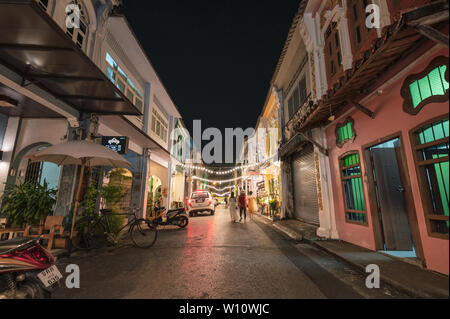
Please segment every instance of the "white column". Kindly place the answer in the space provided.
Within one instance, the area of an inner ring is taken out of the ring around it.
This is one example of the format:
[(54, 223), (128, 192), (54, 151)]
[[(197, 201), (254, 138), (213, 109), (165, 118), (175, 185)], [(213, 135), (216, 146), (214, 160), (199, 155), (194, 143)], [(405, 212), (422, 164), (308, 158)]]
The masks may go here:
[(148, 192), (150, 173), (150, 156), (151, 152), (150, 149), (144, 149), (143, 151), (142, 166), (142, 171), (141, 192), (141, 196), (142, 214), (142, 218), (146, 218), (147, 210)]
[(19, 117), (9, 117), (3, 141), (3, 145), (2, 145), (0, 150), (3, 151), (3, 157), (0, 163), (0, 198), (3, 193), (8, 176), (11, 165), (15, 142), (20, 119)]
[[(319, 210), (320, 227), (317, 232), (317, 236), (334, 239), (339, 238), (336, 226), (334, 205), (333, 196), (333, 191), (331, 182), (331, 172), (329, 162), (329, 157), (322, 153), (315, 147), (315, 156), (318, 173), (318, 179), (320, 179), (320, 185), (318, 182)], [(315, 137), (318, 142), (326, 148), (327, 146), (325, 133), (323, 129), (317, 129), (315, 132)]]
[(337, 27), (339, 32), (340, 39), (340, 43), (342, 54), (342, 60), (343, 70), (347, 70), (352, 68), (353, 57), (352, 52), (350, 37), (348, 27), (348, 23), (346, 15), (346, 6), (339, 9), (339, 18)]
[(168, 189), (167, 204), (165, 205), (167, 209), (171, 209), (172, 195), (173, 184), (172, 169), (173, 165), (172, 162), (169, 162), (168, 165)]

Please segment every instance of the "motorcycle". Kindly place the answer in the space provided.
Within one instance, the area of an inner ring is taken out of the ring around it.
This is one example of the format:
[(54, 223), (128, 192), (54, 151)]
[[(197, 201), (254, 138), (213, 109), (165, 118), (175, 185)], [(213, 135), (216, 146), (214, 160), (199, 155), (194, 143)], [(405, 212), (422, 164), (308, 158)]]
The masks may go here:
[(164, 216), (163, 212), (165, 211), (165, 207), (156, 207), (155, 210), (157, 218), (153, 219), (152, 222), (155, 227), (159, 226), (163, 226), (172, 225), (177, 226), (183, 228), (187, 227), (189, 223), (189, 218), (185, 211), (185, 208), (181, 208), (168, 211)]
[(0, 299), (47, 299), (51, 298), (51, 294), (59, 283), (59, 280), (63, 277), (55, 264), (55, 258), (46, 250), (41, 246), (38, 239), (29, 239), (21, 238), (0, 242)]

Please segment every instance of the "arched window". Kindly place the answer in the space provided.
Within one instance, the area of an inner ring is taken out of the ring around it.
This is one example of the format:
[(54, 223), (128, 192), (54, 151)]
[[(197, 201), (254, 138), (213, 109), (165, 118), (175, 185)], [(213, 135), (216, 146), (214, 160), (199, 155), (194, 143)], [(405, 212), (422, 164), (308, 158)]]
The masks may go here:
[[(31, 162), (31, 160), (28, 160), (25, 176), (25, 182), (35, 182), (43, 185), (45, 181), (50, 189), (57, 189), (59, 185), (59, 181), (60, 177), (61, 169), (58, 165), (48, 162)], [(49, 146), (44, 146), (37, 149), (37, 151), (41, 151), (47, 148)]]
[(363, 187), (361, 167), (360, 156), (358, 152), (352, 152), (346, 154), (339, 159), (342, 183), (343, 187), (344, 203), (346, 219), (348, 223), (367, 225), (368, 221), (367, 220), (366, 205)]
[[(80, 24), (79, 27), (73, 25), (70, 29), (66, 24), (65, 26), (66, 30), (66, 34), (82, 49), (86, 49), (86, 44), (88, 33), (88, 29), (89, 21), (86, 9), (82, 1), (78, 0), (73, 0), (68, 3), (68, 5), (76, 5), (80, 11), (78, 16)], [(78, 13), (74, 11), (70, 11), (67, 14), (69, 15)]]

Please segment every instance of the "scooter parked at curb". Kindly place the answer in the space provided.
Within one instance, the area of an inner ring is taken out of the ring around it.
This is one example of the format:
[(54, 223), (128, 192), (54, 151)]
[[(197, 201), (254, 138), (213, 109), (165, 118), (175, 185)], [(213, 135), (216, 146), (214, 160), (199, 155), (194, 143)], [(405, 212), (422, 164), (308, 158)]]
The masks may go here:
[(55, 264), (55, 258), (46, 250), (41, 246), (38, 239), (31, 239), (22, 238), (0, 242), (0, 299), (51, 299), (51, 294), (59, 283), (59, 280), (63, 277)]
[(185, 208), (181, 208), (172, 210), (170, 210), (164, 215), (165, 207), (156, 207), (155, 212), (157, 217), (151, 220), (151, 221), (155, 227), (159, 226), (163, 226), (172, 225), (177, 226), (183, 228), (187, 227), (189, 223), (189, 218), (185, 211)]

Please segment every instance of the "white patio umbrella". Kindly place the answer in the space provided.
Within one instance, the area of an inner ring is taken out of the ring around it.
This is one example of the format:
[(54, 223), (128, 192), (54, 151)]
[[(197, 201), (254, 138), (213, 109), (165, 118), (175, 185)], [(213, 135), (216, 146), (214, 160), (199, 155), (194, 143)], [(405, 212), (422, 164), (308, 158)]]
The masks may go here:
[(87, 141), (73, 141), (49, 147), (27, 157), (33, 162), (51, 162), (57, 164), (58, 166), (65, 165), (81, 165), (81, 168), (76, 195), (70, 238), (72, 239), (77, 212), (79, 204), (79, 200), (84, 172), (86, 167), (104, 166), (120, 168), (121, 167), (131, 167), (133, 166), (120, 155), (104, 146)]

